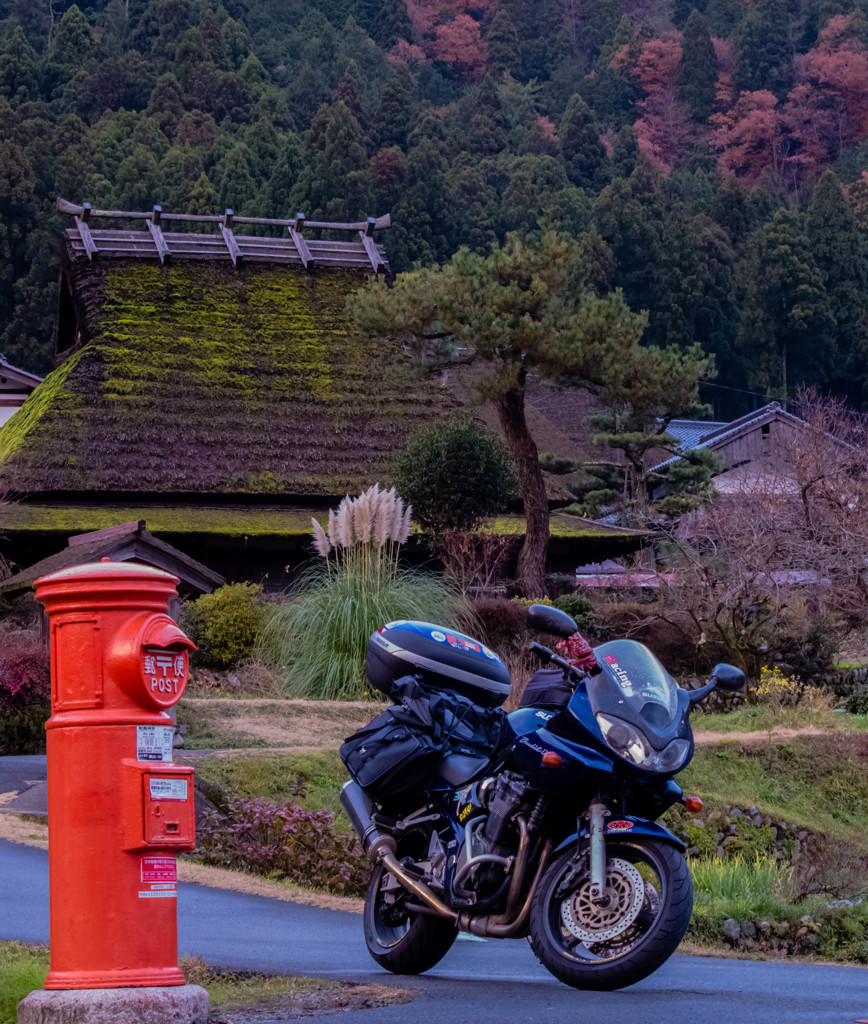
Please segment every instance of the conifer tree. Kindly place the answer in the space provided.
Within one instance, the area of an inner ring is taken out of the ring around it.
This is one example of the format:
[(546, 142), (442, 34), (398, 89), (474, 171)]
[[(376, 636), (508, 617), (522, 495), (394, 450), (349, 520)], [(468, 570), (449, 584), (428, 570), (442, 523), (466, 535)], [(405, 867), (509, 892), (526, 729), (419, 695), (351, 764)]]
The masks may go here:
[(807, 212), (807, 235), (812, 255), (821, 273), (835, 325), (834, 333), (836, 365), (830, 368), (831, 376), (839, 386), (854, 392), (846, 386), (857, 381), (863, 385), (868, 375), (864, 364), (865, 344), (868, 339), (868, 254), (865, 242), (855, 222), (852, 210), (844, 197), (837, 177), (830, 169), (822, 175), (812, 193)]
[(37, 55), (20, 26), (16, 25), (3, 41), (0, 51), (0, 95), (6, 96), (12, 105), (38, 98), (38, 86)]
[(518, 36), (515, 26), (506, 7), (500, 7), (491, 22), (486, 38), (486, 72), (496, 79), (500, 79), (505, 73), (513, 74), (520, 68), (520, 52)]
[(756, 4), (750, 7), (737, 33), (735, 50), (737, 59), (736, 84), (741, 91), (769, 90), (781, 99), (787, 94), (792, 81), (792, 51), (788, 31), (789, 20), (785, 0), (759, 0)]
[(717, 59), (705, 19), (695, 8), (687, 20), (682, 40), (682, 54), (677, 71), (677, 82), (679, 97), (688, 107), (695, 120), (704, 121), (712, 114), (717, 76)]
[(601, 388), (621, 403), (660, 390), (673, 394), (681, 387), (695, 397), (696, 381), (708, 368), (698, 352), (663, 351), (638, 345), (646, 320), (628, 309), (618, 292), (598, 297), (588, 284), (581, 248), (569, 237), (548, 231), (542, 238), (524, 239), (514, 234), (486, 258), (462, 249), (442, 268), (422, 269), (399, 276), (392, 289), (373, 281), (351, 298), (350, 306), (361, 329), (376, 336), (389, 336), (413, 346), (430, 365), (448, 365), (459, 352), (463, 362), (472, 357), (489, 368), (480, 381), (480, 390), (494, 404), (514, 462), (528, 528), (518, 563), (518, 586), (525, 596), (545, 594), (545, 561), (549, 530), (548, 504), (538, 451), (525, 419), (525, 392), (529, 372), (549, 380)]
[(377, 43), (387, 50), (392, 49), (402, 39), (412, 43), (413, 37), (413, 28), (407, 10), (405, 0), (385, 0), (381, 9), (373, 21), (372, 34)]
[(571, 182), (577, 186), (586, 188), (599, 187), (605, 175), (606, 155), (592, 112), (580, 95), (574, 93), (568, 104), (559, 125), (558, 132), (567, 175)]
[(56, 31), (46, 66), (46, 85), (51, 93), (55, 94), (83, 68), (90, 58), (94, 47), (94, 43), (88, 20), (75, 3), (64, 14)]

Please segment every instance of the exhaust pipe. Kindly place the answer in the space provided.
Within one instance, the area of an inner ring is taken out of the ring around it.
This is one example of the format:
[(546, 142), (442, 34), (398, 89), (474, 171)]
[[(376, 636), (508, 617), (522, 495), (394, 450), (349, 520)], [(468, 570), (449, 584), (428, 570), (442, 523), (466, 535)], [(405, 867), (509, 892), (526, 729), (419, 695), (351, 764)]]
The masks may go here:
[(457, 913), (446, 906), (428, 886), (408, 874), (396, 858), (397, 842), (393, 836), (380, 830), (372, 818), (373, 805), (359, 785), (353, 781), (343, 784), (340, 795), (340, 801), (362, 843), (366, 855), (374, 865), (382, 863), (404, 888), (417, 897), (440, 916), (455, 922), (459, 919)]

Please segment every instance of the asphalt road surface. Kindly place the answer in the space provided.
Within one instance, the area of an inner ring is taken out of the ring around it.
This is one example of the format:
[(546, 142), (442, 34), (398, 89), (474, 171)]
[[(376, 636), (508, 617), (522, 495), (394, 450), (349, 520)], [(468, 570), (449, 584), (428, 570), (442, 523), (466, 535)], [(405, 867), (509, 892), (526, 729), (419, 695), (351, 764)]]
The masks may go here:
[[(868, 1017), (868, 969), (773, 963), (675, 956), (646, 981), (616, 993), (579, 993), (559, 983), (538, 964), (524, 940), (480, 940), (461, 937), (439, 966), (422, 977), (402, 978), (383, 972), (372, 963), (363, 944), (361, 916), (182, 883), (179, 887), (179, 947), (182, 954), (200, 954), (212, 965), (397, 985), (418, 990), (418, 997), (408, 1005), (356, 1011), (341, 1016), (363, 1024), (549, 1024), (561, 1021), (582, 1024), (681, 1024), (847, 1024)], [(45, 943), (49, 937), (47, 853), (0, 840), (0, 938)]]

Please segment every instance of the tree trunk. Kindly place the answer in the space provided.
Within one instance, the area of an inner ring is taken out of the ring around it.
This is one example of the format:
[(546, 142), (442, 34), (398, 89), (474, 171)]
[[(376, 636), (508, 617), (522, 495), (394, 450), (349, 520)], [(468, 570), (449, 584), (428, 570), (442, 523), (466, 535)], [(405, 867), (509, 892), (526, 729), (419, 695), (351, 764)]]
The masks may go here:
[(546, 594), (545, 567), (549, 535), (549, 513), (543, 474), (539, 463), (537, 447), (527, 428), (524, 403), (526, 374), (522, 372), (517, 383), (495, 401), (501, 426), (515, 466), (527, 524), (526, 536), (518, 559), (516, 583), (521, 594), (527, 597), (540, 597)]

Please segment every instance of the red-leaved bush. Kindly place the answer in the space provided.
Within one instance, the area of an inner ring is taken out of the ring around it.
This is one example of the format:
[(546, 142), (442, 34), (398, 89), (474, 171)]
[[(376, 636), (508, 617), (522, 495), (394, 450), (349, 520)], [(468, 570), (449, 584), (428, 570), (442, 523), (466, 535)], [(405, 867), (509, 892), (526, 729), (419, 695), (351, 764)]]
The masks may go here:
[(292, 802), (276, 805), (260, 799), (232, 799), (220, 810), (206, 812), (197, 828), (197, 853), (208, 863), (286, 879), (297, 884), (321, 888), (347, 895), (360, 895), (364, 893), (371, 868), (355, 835), (336, 831), (333, 812), (306, 810)]
[(48, 653), (35, 635), (24, 631), (5, 633), (0, 642), (0, 754), (28, 754), (44, 750), (45, 744), (44, 724), (50, 713), (50, 674)]

